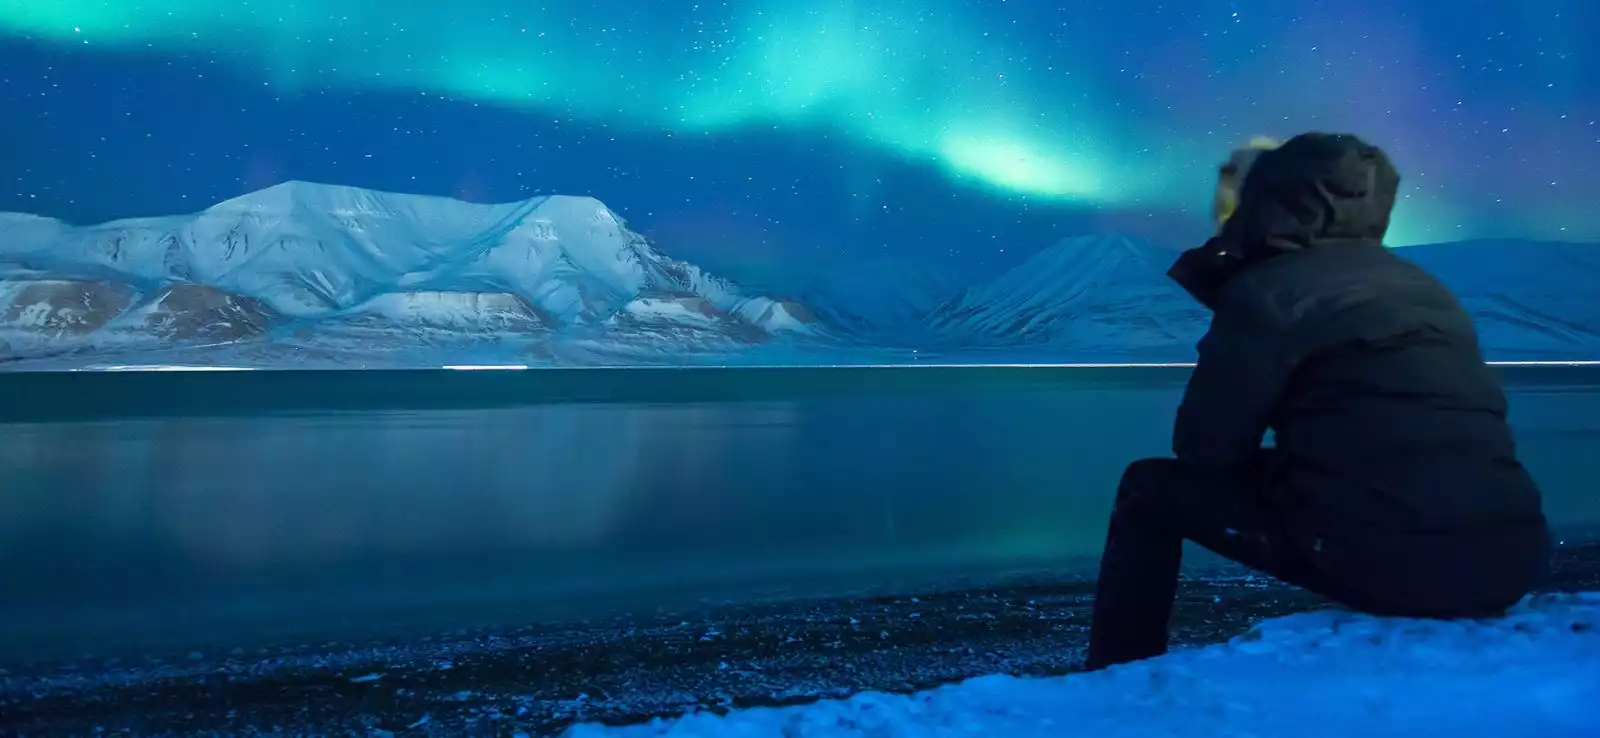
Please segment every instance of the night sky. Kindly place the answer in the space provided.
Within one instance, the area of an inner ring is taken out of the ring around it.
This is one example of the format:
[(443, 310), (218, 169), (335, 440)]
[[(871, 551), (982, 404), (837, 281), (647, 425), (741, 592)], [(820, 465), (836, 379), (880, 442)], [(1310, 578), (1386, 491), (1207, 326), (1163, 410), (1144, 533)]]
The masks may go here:
[(1508, 236), (1600, 241), (1600, 6), (1595, 0), (1112, 0), (416, 0), (9, 0), (0, 6), (0, 207), (82, 222), (189, 211), (290, 178), (497, 202), (553, 192), (595, 195), (674, 254), (743, 280), (775, 286), (855, 260), (881, 256), (924, 258), (980, 273), (1002, 268), (1062, 236), (1114, 228), (1179, 246), (1204, 238), (1213, 170), (1231, 146), (1255, 134), (1282, 136), (1309, 129), (1354, 131), (1391, 151), (1407, 188), (1391, 244)]

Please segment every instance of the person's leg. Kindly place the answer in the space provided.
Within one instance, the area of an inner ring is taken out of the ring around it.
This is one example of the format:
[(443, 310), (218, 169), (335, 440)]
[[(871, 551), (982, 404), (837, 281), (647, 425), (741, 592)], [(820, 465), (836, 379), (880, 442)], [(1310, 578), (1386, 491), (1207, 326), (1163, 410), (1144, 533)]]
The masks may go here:
[(1096, 584), (1089, 647), (1084, 667), (1094, 669), (1156, 656), (1166, 652), (1170, 616), (1175, 600), (1184, 539), (1160, 508), (1159, 499), (1170, 494), (1162, 488), (1168, 483), (1170, 459), (1148, 459), (1134, 462), (1125, 470), (1118, 488)]
[(1087, 668), (1095, 669), (1159, 655), (1166, 652), (1170, 619), (1175, 600), (1184, 539), (1191, 540), (1225, 557), (1295, 585), (1322, 592), (1325, 588), (1320, 574), (1254, 492), (1255, 478), (1229, 482), (1199, 478), (1174, 459), (1145, 459), (1129, 466), (1120, 483), (1096, 586)]

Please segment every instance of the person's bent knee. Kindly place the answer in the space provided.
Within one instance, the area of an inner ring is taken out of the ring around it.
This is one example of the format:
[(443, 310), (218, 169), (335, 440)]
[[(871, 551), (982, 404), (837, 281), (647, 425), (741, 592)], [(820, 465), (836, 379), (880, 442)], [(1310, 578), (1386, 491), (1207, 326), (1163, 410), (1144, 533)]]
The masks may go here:
[(1159, 483), (1161, 479), (1170, 475), (1178, 462), (1171, 458), (1147, 458), (1135, 461), (1129, 464), (1124, 471), (1119, 484), (1119, 494), (1127, 494), (1132, 491), (1150, 488)]
[(1177, 460), (1168, 458), (1148, 458), (1132, 462), (1126, 468), (1119, 483), (1117, 491), (1117, 504), (1119, 508), (1140, 504), (1148, 505), (1161, 495), (1163, 487), (1177, 465)]

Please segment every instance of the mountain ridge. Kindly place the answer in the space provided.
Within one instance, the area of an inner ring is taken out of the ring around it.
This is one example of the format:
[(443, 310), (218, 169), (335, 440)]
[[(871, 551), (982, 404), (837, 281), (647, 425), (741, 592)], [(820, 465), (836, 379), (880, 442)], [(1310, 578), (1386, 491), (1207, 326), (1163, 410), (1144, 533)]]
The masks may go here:
[[(997, 278), (973, 285), (926, 317), (943, 336), (979, 335), (990, 345), (1025, 347), (1036, 353), (1070, 349), (1109, 357), (1157, 360), (1193, 360), (1193, 346), (1209, 325), (1210, 314), (1164, 274), (1180, 252), (1118, 233), (1063, 238)], [(1474, 317), (1486, 355), (1503, 360), (1600, 357), (1600, 255), (1600, 243), (1483, 239), (1471, 242), (1418, 245), (1393, 248), (1396, 254), (1423, 267), (1447, 285)]]
[[(350, 360), (351, 366), (425, 365), (447, 358), (458, 363), (738, 363), (758, 354), (785, 363), (881, 363), (886, 356), (1003, 357), (1020, 361), (1186, 361), (1210, 315), (1164, 275), (1178, 250), (1115, 232), (1064, 237), (993, 278), (976, 280), (926, 262), (878, 259), (836, 267), (812, 280), (796, 299), (757, 292), (664, 253), (597, 198), (547, 194), (510, 203), (486, 204), (293, 180), (182, 215), (123, 219), (85, 226), (28, 214), (0, 213), (0, 361), (63, 357), (62, 362), (162, 353), (280, 362)], [(1598, 357), (1600, 346), (1600, 245), (1488, 240), (1397, 249), (1454, 288), (1479, 322), (1486, 351), (1496, 358)]]
[[(111, 301), (119, 314), (175, 285), (200, 285), (237, 298), (228, 305), (200, 303), (238, 315), (259, 313), (291, 336), (315, 335), (320, 328), (347, 335), (357, 322), (369, 329), (387, 319), (392, 335), (362, 340), (435, 344), (438, 339), (530, 344), (567, 328), (586, 333), (621, 327), (606, 320), (641, 297), (692, 294), (728, 320), (687, 330), (612, 336), (613, 344), (650, 338), (662, 357), (778, 339), (814, 337), (822, 328), (804, 307), (782, 298), (746, 292), (736, 284), (663, 254), (597, 199), (557, 195), (489, 205), (304, 182), (288, 182), (180, 216), (126, 219), (88, 226), (71, 226), (57, 220), (15, 215), (0, 216), (0, 257), (9, 283), (51, 280), (53, 296), (39, 302), (40, 288), (11, 290), (7, 305), (8, 345), (15, 354), (20, 343), (112, 352), (158, 344), (156, 335), (139, 336), (128, 325), (114, 334), (101, 331), (110, 320), (84, 324), (77, 303)], [(446, 335), (418, 316), (449, 300), (514, 315), (505, 296), (527, 303), (527, 315), (493, 326), (455, 319), (456, 336)], [(58, 315), (57, 326), (29, 317), (28, 310)]]
[(1207, 317), (1204, 310), (1164, 276), (1174, 252), (1123, 234), (1093, 234), (1063, 238), (993, 279), (975, 284), (934, 310), (924, 319), (931, 329), (954, 340), (978, 335), (1000, 345), (1062, 348), (1070, 346), (1111, 353), (1163, 350), (1188, 351), (1204, 328)]

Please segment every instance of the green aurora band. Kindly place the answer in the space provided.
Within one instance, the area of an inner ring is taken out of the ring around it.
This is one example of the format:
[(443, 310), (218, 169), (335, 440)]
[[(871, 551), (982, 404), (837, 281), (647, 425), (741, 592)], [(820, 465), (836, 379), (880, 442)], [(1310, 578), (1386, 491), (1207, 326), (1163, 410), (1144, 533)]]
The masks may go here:
[[(317, 88), (398, 90), (517, 108), (536, 114), (601, 123), (616, 129), (699, 134), (755, 128), (811, 129), (936, 165), (953, 178), (1004, 193), (1089, 207), (1205, 210), (1213, 171), (1233, 137), (1195, 130), (1185, 139), (1168, 124), (1119, 111), (1114, 93), (1088, 73), (1093, 49), (1060, 51), (1068, 61), (1049, 68), (1026, 60), (1026, 48), (947, 4), (906, 0), (754, 0), (729, 7), (625, 0), (547, 0), (540, 5), (514, 0), (317, 0), (256, 0), (225, 4), (212, 0), (13, 0), (0, 4), (0, 32), (112, 50), (206, 53), (289, 94)], [(1390, 242), (1397, 245), (1449, 238), (1419, 224), (1448, 222), (1445, 206), (1412, 190), (1397, 215)]]

